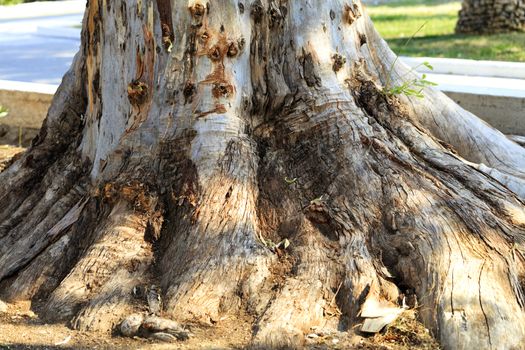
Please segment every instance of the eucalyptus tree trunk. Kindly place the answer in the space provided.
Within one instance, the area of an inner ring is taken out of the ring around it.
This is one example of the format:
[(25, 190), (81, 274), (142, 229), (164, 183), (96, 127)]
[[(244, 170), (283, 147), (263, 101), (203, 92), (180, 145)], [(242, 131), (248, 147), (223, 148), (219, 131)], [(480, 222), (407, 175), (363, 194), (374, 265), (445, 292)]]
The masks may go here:
[(266, 347), (288, 345), (298, 348), (312, 327), (345, 327), (350, 331), (363, 321), (363, 304), (394, 305), (406, 292), (417, 295), (421, 318), (447, 349), (518, 349), (525, 343), (524, 285), (525, 181), (525, 150), (435, 90), (425, 89), (423, 99), (388, 93), (414, 76), (400, 63), (374, 29), (361, 4), (342, 0), (130, 1), (89, 0), (83, 24), (81, 48), (54, 99), (43, 127), (30, 149), (0, 174), (0, 297), (8, 300), (27, 299), (43, 300), (42, 313), (55, 320), (66, 320), (79, 330), (108, 330), (147, 305), (137, 290), (155, 290), (163, 304), (157, 313), (181, 322), (215, 323), (241, 314), (250, 316), (254, 326), (253, 343)]
[(462, 4), (462, 8), (459, 13), (459, 19), (456, 26), (456, 32), (469, 34), (474, 33), (479, 34), (490, 33), (488, 34), (515, 31), (525, 31), (525, 2), (518, 0), (463, 0)]

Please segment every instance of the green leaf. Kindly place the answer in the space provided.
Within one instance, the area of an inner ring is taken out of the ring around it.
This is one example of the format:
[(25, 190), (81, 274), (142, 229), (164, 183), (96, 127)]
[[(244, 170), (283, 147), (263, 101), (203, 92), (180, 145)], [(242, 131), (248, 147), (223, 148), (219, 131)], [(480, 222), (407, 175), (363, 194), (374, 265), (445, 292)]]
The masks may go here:
[(322, 205), (325, 200), (325, 195), (323, 195), (319, 197), (310, 201), (310, 204), (315, 205)]
[(434, 70), (434, 68), (430, 63), (425, 61), (424, 63), (423, 61), (423, 65), (426, 67), (431, 70)]
[(287, 239), (285, 239), (283, 240), (276, 245), (275, 244), (275, 248), (283, 249), (287, 249), (290, 245), (291, 244), (289, 240)]
[(297, 182), (298, 179), (297, 178), (291, 179), (290, 179), (287, 177), (285, 177), (285, 181), (290, 185), (291, 185)]
[(0, 106), (0, 118), (6, 117), (9, 113), (9, 110), (5, 108), (2, 106)]

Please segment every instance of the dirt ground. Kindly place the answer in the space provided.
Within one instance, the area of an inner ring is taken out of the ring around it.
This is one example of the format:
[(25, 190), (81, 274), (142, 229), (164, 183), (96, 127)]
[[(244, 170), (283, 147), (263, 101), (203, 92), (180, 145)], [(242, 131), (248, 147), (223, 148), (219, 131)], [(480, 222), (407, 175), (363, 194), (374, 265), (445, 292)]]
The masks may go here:
[(0, 315), (0, 350), (44, 350), (73, 349), (86, 350), (90, 349), (109, 350), (124, 349), (128, 350), (199, 349), (242, 349), (244, 344), (247, 344), (250, 338), (250, 327), (235, 320), (225, 320), (223, 324), (215, 329), (200, 327), (188, 327), (193, 335), (188, 341), (175, 343), (161, 343), (139, 338), (127, 338), (101, 333), (85, 333), (72, 330), (63, 324), (46, 324), (34, 313), (30, 310), (31, 302), (20, 302), (8, 306), (8, 312)]
[(6, 145), (0, 145), (0, 171), (4, 170), (4, 169), (10, 160), (16, 155), (24, 151), (24, 148), (22, 148)]
[[(44, 350), (75, 349), (84, 350), (93, 349), (106, 350), (127, 349), (132, 350), (213, 349), (222, 350), (247, 349), (251, 336), (251, 326), (247, 319), (241, 319), (223, 320), (215, 326), (191, 325), (187, 326), (192, 335), (188, 341), (173, 343), (154, 342), (150, 340), (138, 338), (126, 338), (121, 336), (102, 333), (86, 333), (72, 330), (63, 324), (46, 324), (32, 311), (30, 302), (20, 302), (13, 304), (9, 304), (7, 313), (0, 313), (0, 350)], [(431, 337), (430, 332), (417, 321), (415, 312), (409, 310), (383, 333), (368, 337), (364, 337), (346, 332), (334, 332), (315, 330), (305, 338), (304, 348), (310, 350), (340, 350), (345, 349), (368, 350), (429, 350), (440, 349), (435, 340)]]
[[(85, 333), (72, 330), (64, 324), (47, 324), (31, 310), (31, 302), (19, 302), (14, 304), (8, 304), (7, 312), (0, 312), (0, 350), (57, 350), (61, 349), (82, 350), (114, 350), (119, 349), (134, 350), (215, 349), (213, 350), (240, 349), (247, 348), (252, 335), (251, 321), (248, 317), (244, 318), (223, 320), (214, 326), (192, 325), (186, 325), (192, 335), (188, 341), (173, 343), (162, 343), (140, 338), (125, 338), (117, 335), (94, 333)], [(430, 350), (439, 349), (437, 342), (433, 339), (428, 330), (418, 321), (416, 311), (408, 310), (384, 332), (369, 337), (347, 332), (334, 332), (319, 330), (314, 330), (306, 336), (304, 349), (312, 350), (337, 349), (376, 350)], [(9, 146), (0, 146), (0, 171), (4, 169), (12, 158), (25, 149)]]

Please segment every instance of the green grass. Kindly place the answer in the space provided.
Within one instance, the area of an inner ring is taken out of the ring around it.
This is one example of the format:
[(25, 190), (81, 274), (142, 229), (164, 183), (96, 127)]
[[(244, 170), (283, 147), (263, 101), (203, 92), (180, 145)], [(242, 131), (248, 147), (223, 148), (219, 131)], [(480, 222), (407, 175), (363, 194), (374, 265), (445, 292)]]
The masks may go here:
[[(456, 1), (450, 2), (439, 0), (399, 0), (376, 6), (368, 5), (368, 11), (377, 29), (396, 53), (401, 55), (475, 59), (509, 61), (525, 61), (525, 33), (517, 33), (490, 35), (455, 35), (454, 30), (461, 3)], [(411, 42), (405, 48), (405, 43), (426, 21), (426, 24)]]
[(53, 0), (0, 0), (0, 6), (3, 5), (11, 5), (23, 3), (39, 1), (55, 1)]
[(9, 5), (18, 4), (23, 2), (23, 0), (0, 0), (0, 5)]

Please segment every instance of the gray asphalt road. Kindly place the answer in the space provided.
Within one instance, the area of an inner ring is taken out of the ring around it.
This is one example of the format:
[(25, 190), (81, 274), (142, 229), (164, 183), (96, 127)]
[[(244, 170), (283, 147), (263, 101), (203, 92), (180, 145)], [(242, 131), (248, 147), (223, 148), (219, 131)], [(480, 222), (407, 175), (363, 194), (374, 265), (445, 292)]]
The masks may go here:
[(42, 17), (23, 19), (0, 20), (0, 80), (10, 80), (58, 85), (71, 63), (74, 56), (79, 49), (80, 41), (80, 29), (76, 28), (82, 22), (82, 14), (73, 15)]

